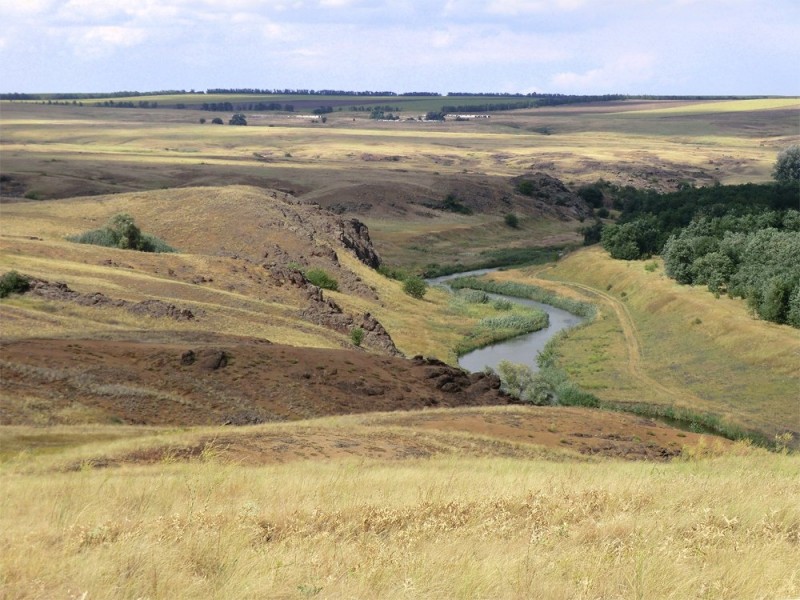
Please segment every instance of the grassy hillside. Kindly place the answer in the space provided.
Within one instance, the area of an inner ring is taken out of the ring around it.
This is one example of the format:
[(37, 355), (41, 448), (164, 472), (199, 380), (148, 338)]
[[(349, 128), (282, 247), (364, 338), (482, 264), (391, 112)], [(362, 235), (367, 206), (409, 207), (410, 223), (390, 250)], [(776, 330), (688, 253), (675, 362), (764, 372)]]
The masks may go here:
[[(325, 293), (349, 311), (370, 312), (380, 320), (385, 317), (402, 350), (446, 357), (460, 330), (465, 333), (470, 325), (446, 314), (447, 298), (436, 291), (430, 295), (438, 304), (413, 299), (402, 292), (400, 284), (377, 274), (335, 243), (326, 229), (329, 218), (315, 209), (289, 203), (280, 192), (231, 187), (173, 190), (97, 197), (50, 202), (8, 204), (2, 208), (4, 226), (1, 240), (0, 271), (16, 270), (32, 277), (67, 283), (74, 290), (84, 293), (100, 292), (112, 298), (139, 302), (151, 298), (191, 308), (203, 317), (186, 322), (163, 319), (143, 319), (116, 308), (103, 309), (23, 296), (3, 300), (4, 337), (69, 335), (130, 337), (129, 331), (179, 331), (251, 336), (291, 345), (331, 348), (352, 346), (347, 332), (341, 333), (305, 320), (298, 313), (308, 305), (304, 291), (272, 281), (269, 268), (261, 266), (279, 261), (278, 267), (324, 268), (340, 281), (340, 291)], [(151, 254), (70, 243), (64, 238), (102, 225), (120, 211), (133, 215), (140, 228), (165, 240), (180, 251), (176, 254)], [(428, 342), (407, 326), (423, 305), (442, 309), (426, 310), (441, 327), (454, 330), (450, 340)]]
[(716, 299), (705, 290), (679, 285), (665, 276), (660, 261), (614, 261), (599, 247), (573, 253), (552, 267), (500, 273), (495, 278), (527, 281), (552, 286), (558, 284), (562, 291), (584, 297), (600, 307), (600, 314), (594, 322), (569, 334), (558, 347), (559, 361), (579, 385), (605, 400), (633, 404), (639, 403), (678, 406), (702, 413), (711, 413), (732, 424), (761, 432), (769, 437), (789, 431), (797, 443), (800, 424), (797, 399), (800, 388), (800, 342), (794, 329), (753, 319), (743, 301), (724, 297)]

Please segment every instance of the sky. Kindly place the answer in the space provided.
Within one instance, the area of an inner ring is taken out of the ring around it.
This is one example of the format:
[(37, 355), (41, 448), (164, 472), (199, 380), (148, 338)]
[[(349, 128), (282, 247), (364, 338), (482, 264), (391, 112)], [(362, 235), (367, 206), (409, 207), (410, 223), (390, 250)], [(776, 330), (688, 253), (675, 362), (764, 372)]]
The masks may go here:
[(611, 93), (673, 95), (800, 95), (800, 2), (793, 0), (246, 0), (0, 0), (0, 92), (97, 92), (219, 88), (316, 89), (395, 91), (602, 94)]

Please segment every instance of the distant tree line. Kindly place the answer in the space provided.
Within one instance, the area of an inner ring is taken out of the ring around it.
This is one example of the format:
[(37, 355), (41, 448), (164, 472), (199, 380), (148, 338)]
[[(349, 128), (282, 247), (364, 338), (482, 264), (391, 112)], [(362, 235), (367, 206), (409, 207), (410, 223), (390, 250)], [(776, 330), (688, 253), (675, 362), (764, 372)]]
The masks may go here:
[[(0, 93), (0, 100), (77, 100), (166, 95), (226, 94), (231, 95), (304, 95), (373, 97), (441, 97), (442, 93), (416, 91), (399, 93), (391, 91), (365, 91), (322, 89), (234, 88), (211, 88), (204, 90), (184, 90), (125, 91), (92, 93), (22, 93), (16, 92)], [(445, 97), (478, 97), (534, 99), (546, 102), (541, 105), (555, 105), (576, 102), (589, 102), (630, 99), (635, 100), (724, 100), (769, 98), (774, 96), (696, 95), (630, 95), (616, 94), (597, 96), (581, 96), (552, 93), (534, 93), (460, 92), (446, 92)]]
[(161, 90), (159, 91), (148, 91), (144, 92), (130, 91), (123, 91), (107, 93), (53, 93), (37, 94), (15, 93), (0, 93), (0, 100), (85, 100), (111, 98), (168, 95), (196, 94), (200, 92), (181, 90)]
[(158, 102), (152, 101), (139, 101), (135, 102), (131, 101), (119, 101), (108, 100), (101, 102), (95, 102), (93, 106), (98, 106), (114, 108), (129, 108), (152, 109), (159, 108)]
[(212, 103), (206, 102), (201, 105), (202, 110), (217, 112), (232, 112), (236, 111), (240, 112), (244, 111), (255, 112), (280, 111), (293, 112), (295, 107), (291, 104), (284, 104), (275, 102), (237, 103), (226, 102)]
[(553, 106), (578, 103), (601, 102), (624, 100), (627, 96), (621, 95), (580, 96), (553, 94), (547, 95), (530, 94), (526, 95), (513, 95), (500, 95), (511, 98), (529, 98), (514, 102), (496, 102), (481, 104), (447, 105), (442, 106), (442, 112), (453, 113), (473, 111), (478, 112), (487, 112), (513, 110), (546, 106)]
[(335, 96), (397, 96), (397, 92), (383, 91), (355, 91), (335, 90), (325, 89), (321, 90), (305, 89), (268, 89), (246, 88), (212, 88), (205, 90), (207, 94), (265, 95), (312, 95)]

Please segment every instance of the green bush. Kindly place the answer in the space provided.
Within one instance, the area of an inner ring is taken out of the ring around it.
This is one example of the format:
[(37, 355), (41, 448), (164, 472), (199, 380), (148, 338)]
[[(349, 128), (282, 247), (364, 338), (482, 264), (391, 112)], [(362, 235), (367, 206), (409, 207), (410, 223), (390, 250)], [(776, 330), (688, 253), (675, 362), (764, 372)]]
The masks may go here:
[(68, 241), (79, 243), (156, 253), (166, 253), (175, 252), (176, 250), (158, 238), (147, 234), (143, 234), (130, 215), (123, 212), (114, 216), (104, 228), (88, 231), (75, 236), (66, 236)]
[(485, 304), (489, 302), (489, 297), (487, 293), (482, 291), (469, 289), (463, 289), (456, 292), (458, 296), (466, 302), (472, 304)]
[(364, 330), (360, 327), (354, 327), (350, 333), (351, 341), (356, 347), (360, 346), (363, 340), (365, 334)]
[(414, 275), (407, 277), (403, 285), (403, 289), (406, 294), (418, 299), (422, 299), (425, 295), (429, 286), (421, 277)]
[(378, 272), (385, 277), (399, 281), (404, 281), (409, 276), (409, 272), (402, 267), (394, 266), (390, 266), (385, 264), (381, 264), (377, 269)]
[(29, 289), (30, 285), (28, 278), (20, 274), (16, 271), (13, 270), (6, 273), (0, 277), (0, 298), (4, 298), (13, 293), (23, 293)]
[(526, 180), (521, 180), (517, 185), (517, 191), (522, 194), (528, 196), (533, 196), (534, 191), (535, 191), (533, 182)]
[(442, 205), (442, 209), (452, 212), (461, 214), (470, 215), (472, 214), (472, 210), (467, 206), (463, 204), (452, 194), (448, 194), (445, 199)]
[(496, 299), (492, 304), (493, 308), (498, 311), (507, 311), (512, 309), (513, 305), (511, 301), (503, 299)]
[(525, 402), (535, 405), (549, 405), (556, 404), (556, 398), (543, 379), (541, 378), (528, 366), (503, 360), (499, 363), (497, 370), (502, 383), (501, 390)]
[(327, 273), (325, 270), (317, 268), (315, 269), (309, 269), (305, 274), (306, 279), (311, 283), (321, 288), (334, 291), (338, 291), (338, 281)]
[(512, 213), (505, 214), (504, 220), (505, 224), (510, 227), (515, 229), (519, 227), (519, 221), (518, 216)]
[(792, 145), (779, 152), (773, 171), (774, 180), (784, 183), (792, 183), (797, 184), (800, 180), (800, 145)]
[(578, 189), (577, 194), (580, 197), (590, 206), (594, 208), (599, 208), (603, 206), (604, 195), (603, 194), (602, 186), (597, 184), (591, 184), (589, 185), (585, 185)]

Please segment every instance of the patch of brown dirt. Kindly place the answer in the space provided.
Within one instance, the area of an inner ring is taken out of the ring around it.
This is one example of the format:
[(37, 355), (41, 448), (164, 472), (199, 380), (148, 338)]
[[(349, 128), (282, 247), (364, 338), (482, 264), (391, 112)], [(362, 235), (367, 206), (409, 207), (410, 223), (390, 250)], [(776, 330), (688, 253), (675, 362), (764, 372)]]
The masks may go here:
[(513, 406), (501, 408), (461, 408), (378, 414), (348, 418), (344, 421), (309, 421), (290, 426), (274, 424), (249, 428), (219, 430), (214, 433), (204, 433), (184, 443), (164, 443), (117, 454), (99, 456), (66, 465), (68, 471), (90, 466), (101, 468), (132, 464), (162, 464), (167, 461), (216, 460), (244, 465), (275, 464), (306, 460), (334, 460), (343, 459), (400, 460), (426, 458), (445, 455), (563, 460), (593, 460), (600, 457), (627, 460), (667, 461), (681, 455), (684, 448), (704, 449), (708, 452), (723, 452), (732, 445), (728, 440), (681, 431), (636, 416), (572, 407)]
[(0, 374), (2, 382), (0, 424), (69, 423), (78, 413), (93, 422), (163, 425), (197, 425), (244, 424), (313, 418), (328, 415), (441, 407), (508, 404), (509, 398), (499, 391), (499, 379), (483, 374), (468, 374), (434, 359), (381, 357), (354, 350), (331, 350), (274, 345), (262, 340), (194, 334), (181, 341), (158, 343), (100, 340), (34, 339), (0, 342)]

